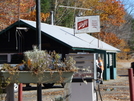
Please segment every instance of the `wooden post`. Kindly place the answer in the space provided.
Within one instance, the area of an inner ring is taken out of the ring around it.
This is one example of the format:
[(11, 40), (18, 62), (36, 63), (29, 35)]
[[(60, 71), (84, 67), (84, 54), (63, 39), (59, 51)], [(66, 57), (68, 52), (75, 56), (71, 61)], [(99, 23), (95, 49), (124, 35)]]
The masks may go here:
[(6, 97), (6, 101), (14, 101), (14, 83), (10, 83), (7, 87), (6, 90), (7, 96)]

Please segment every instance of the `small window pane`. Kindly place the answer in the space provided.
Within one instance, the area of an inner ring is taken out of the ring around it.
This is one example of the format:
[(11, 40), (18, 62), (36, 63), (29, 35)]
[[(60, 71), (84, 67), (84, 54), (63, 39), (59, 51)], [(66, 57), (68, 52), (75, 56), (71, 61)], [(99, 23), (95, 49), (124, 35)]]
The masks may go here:
[(0, 55), (0, 64), (7, 63), (7, 55)]

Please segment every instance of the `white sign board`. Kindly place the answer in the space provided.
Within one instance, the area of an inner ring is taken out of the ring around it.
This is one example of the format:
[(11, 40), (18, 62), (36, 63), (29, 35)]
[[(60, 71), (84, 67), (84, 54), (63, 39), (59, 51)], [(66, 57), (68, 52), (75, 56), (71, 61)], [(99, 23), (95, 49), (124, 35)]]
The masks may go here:
[(78, 72), (75, 72), (73, 78), (79, 79), (77, 78), (88, 78), (95, 79), (96, 77), (96, 54), (92, 53), (86, 54), (77, 54), (73, 53), (75, 54), (68, 54), (67, 53), (66, 58), (69, 58), (69, 56), (73, 57), (73, 58), (76, 62), (75, 66), (78, 68)]
[(81, 17), (76, 17), (75, 20), (75, 32), (76, 34), (81, 33), (91, 33), (100, 32), (100, 17), (98, 16), (85, 16)]

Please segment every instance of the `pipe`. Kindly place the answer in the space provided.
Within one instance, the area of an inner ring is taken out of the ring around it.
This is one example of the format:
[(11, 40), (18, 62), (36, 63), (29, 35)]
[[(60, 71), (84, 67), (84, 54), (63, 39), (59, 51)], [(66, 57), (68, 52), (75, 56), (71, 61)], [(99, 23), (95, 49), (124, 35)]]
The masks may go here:
[(41, 49), (41, 21), (40, 17), (41, 13), (40, 15), (41, 10), (40, 5), (40, 0), (36, 0), (36, 29), (38, 37), (38, 47), (40, 51)]
[(22, 101), (22, 83), (20, 83), (19, 85), (19, 89), (18, 92), (19, 90), (18, 95), (18, 101)]
[(54, 14), (52, 10), (51, 13), (51, 25), (54, 25)]
[(133, 73), (133, 69), (131, 68), (132, 69), (128, 69), (129, 81), (130, 94), (130, 97), (131, 101), (134, 101), (134, 80)]

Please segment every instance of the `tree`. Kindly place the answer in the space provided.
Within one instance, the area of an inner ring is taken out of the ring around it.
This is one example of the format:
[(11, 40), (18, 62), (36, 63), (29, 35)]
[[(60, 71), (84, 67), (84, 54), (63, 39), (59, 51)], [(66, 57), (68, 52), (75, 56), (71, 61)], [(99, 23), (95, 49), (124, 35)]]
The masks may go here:
[(35, 4), (34, 0), (4, 0), (0, 2), (0, 30), (1, 30), (5, 28), (19, 19), (23, 14), (23, 16), (28, 14), (30, 11), (32, 6), (33, 7)]
[(118, 26), (125, 22), (124, 18), (123, 20), (125, 13), (124, 6), (120, 1), (114, 0), (100, 0), (102, 1), (98, 0), (93, 0), (91, 4), (91, 0), (88, 1), (86, 0), (83, 5), (84, 5), (85, 8), (89, 8), (93, 9), (91, 11), (87, 11), (86, 14), (87, 15), (100, 15), (101, 23), (101, 25), (107, 27), (109, 25), (113, 25)]
[(55, 8), (54, 9), (55, 13), (54, 11), (55, 15), (54, 13), (55, 17), (55, 24), (57, 25), (69, 27), (71, 28), (74, 27), (74, 20), (75, 14), (76, 14), (74, 9), (63, 7), (59, 7), (60, 5), (74, 7), (75, 5), (75, 0), (60, 0), (56, 2), (55, 3)]
[[(1, 30), (5, 28), (16, 21), (20, 19), (24, 19), (31, 20), (35, 21), (36, 19), (35, 1), (33, 0), (16, 0), (18, 1), (10, 0), (3, 0), (5, 1), (1, 1), (0, 4), (0, 29)], [(44, 10), (44, 6), (43, 6), (41, 11), (44, 11), (44, 13), (41, 13), (41, 21), (45, 22), (48, 17), (50, 16), (50, 11), (47, 10), (45, 13), (45, 9), (49, 9), (48, 8), (47, 6)], [(42, 2), (45, 0), (42, 0), (41, 4), (45, 3), (46, 6), (47, 4), (48, 0), (47, 2)], [(49, 13), (46, 13), (47, 12)]]
[[(21, 15), (23, 16), (20, 18), (33, 21), (36, 21), (36, 10), (33, 10), (35, 11), (31, 11), (29, 14), (25, 15)], [(45, 22), (50, 15), (50, 12), (46, 13), (41, 13), (41, 21), (44, 22)]]
[[(92, 4), (90, 0), (84, 2), (84, 7), (89, 8), (89, 7), (93, 10), (89, 11), (87, 11), (86, 10), (85, 15), (100, 15), (101, 25), (104, 28), (101, 28), (101, 32), (99, 33), (94, 34), (92, 35), (107, 43), (111, 45), (120, 49), (123, 53), (120, 54), (125, 54), (122, 56), (127, 56), (125, 50), (129, 50), (129, 47), (127, 41), (124, 39), (129, 39), (130, 35), (129, 37), (128, 34), (131, 33), (131, 27), (128, 25), (130, 21), (131, 17), (128, 18), (130, 18), (129, 20), (125, 18), (128, 16), (126, 12), (125, 13), (124, 4), (123, 6), (122, 2), (115, 0), (93, 0), (92, 2)], [(120, 57), (123, 55), (118, 55), (118, 57)], [(121, 34), (124, 33), (124, 35)], [(127, 31), (129, 32), (126, 32)]]
[(54, 0), (41, 0), (41, 12), (45, 14), (48, 14), (49, 12), (49, 15), (48, 17), (47, 18), (43, 18), (47, 20), (41, 22), (51, 23), (50, 22), (51, 20), (49, 16), (51, 15), (50, 14), (50, 12), (54, 10), (52, 8), (53, 4), (52, 6), (53, 2), (52, 1)]
[(126, 12), (134, 18), (134, 2), (131, 0), (119, 0), (117, 1), (121, 1), (124, 6)]
[[(118, 27), (118, 29), (120, 25), (121, 26), (124, 22), (125, 24), (125, 20), (124, 17), (126, 13), (124, 9), (124, 8), (123, 4), (119, 1), (113, 0), (100, 0), (102, 1), (98, 0), (87, 0), (84, 2), (81, 1), (83, 0), (79, 0), (83, 6), (83, 7), (88, 8), (92, 9), (90, 10), (92, 11), (87, 11), (83, 14), (86, 15), (100, 15), (100, 18), (101, 26), (103, 26), (103, 28), (101, 28), (101, 32), (100, 35), (102, 36), (100, 36), (103, 41), (106, 41), (109, 37), (109, 40), (111, 37), (109, 33), (112, 33), (110, 32), (114, 33), (111, 35), (116, 34), (113, 32), (116, 32), (115, 30), (113, 31), (114, 26), (115, 27)], [(95, 33), (96, 38), (98, 35), (96, 34)], [(110, 41), (109, 42), (107, 41), (110, 45)], [(113, 36), (117, 37), (116, 35)], [(92, 3), (90, 2), (92, 1)], [(106, 37), (107, 39), (105, 39)], [(113, 44), (112, 42), (111, 44)]]
[(51, 1), (53, 0), (41, 0), (41, 12), (46, 13), (51, 11), (51, 3), (52, 5)]
[(116, 33), (118, 37), (125, 39), (126, 43), (127, 41), (130, 47), (132, 52), (134, 49), (134, 26), (133, 28), (134, 24), (134, 15), (133, 17), (134, 11), (134, 3), (130, 0), (125, 1), (127, 0), (119, 0), (122, 1), (122, 5), (123, 3), (125, 8), (126, 14), (124, 19), (126, 20), (126, 24), (125, 22), (121, 27), (122, 28), (118, 28), (117, 33)]
[(134, 19), (132, 19), (131, 22), (131, 28), (130, 26), (132, 33), (132, 35), (130, 37), (128, 42), (132, 52), (133, 50), (134, 52)]
[(110, 33), (103, 32), (99, 33), (101, 40), (104, 40), (105, 38), (105, 42), (112, 45), (112, 46), (119, 47), (118, 44), (119, 46), (121, 42), (121, 38), (120, 40), (114, 33)]

